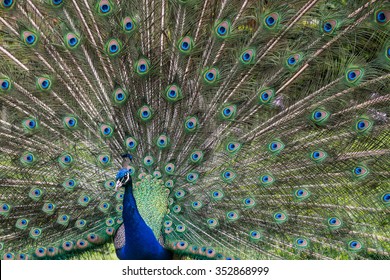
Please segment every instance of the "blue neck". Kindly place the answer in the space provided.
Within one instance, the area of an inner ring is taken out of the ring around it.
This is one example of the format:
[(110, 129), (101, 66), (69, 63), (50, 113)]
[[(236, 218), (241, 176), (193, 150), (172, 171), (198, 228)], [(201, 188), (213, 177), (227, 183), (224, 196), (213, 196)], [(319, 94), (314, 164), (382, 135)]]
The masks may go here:
[(138, 211), (135, 198), (134, 198), (132, 190), (132, 184), (131, 180), (125, 185), (125, 191), (123, 205), (123, 219), (125, 230), (125, 246), (116, 251), (118, 258), (122, 260), (135, 260), (158, 259), (172, 259), (172, 253), (161, 246), (150, 227), (146, 224)]

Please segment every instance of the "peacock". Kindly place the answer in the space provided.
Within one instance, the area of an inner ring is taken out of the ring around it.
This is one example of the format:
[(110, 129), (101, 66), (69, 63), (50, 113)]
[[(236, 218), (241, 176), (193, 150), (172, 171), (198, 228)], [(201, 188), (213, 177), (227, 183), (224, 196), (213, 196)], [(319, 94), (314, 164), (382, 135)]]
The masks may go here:
[(2, 259), (218, 259), (390, 259), (390, 2), (383, 0), (255, 0), (0, 0), (0, 255)]

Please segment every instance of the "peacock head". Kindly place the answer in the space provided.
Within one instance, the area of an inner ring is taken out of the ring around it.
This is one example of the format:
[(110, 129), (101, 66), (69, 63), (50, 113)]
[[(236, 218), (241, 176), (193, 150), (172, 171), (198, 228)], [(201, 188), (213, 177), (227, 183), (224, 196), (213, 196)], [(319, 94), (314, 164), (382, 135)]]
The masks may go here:
[(132, 180), (130, 175), (130, 171), (126, 168), (123, 168), (119, 170), (116, 176), (116, 184), (115, 191), (119, 191), (117, 190), (122, 187), (127, 185), (132, 186)]

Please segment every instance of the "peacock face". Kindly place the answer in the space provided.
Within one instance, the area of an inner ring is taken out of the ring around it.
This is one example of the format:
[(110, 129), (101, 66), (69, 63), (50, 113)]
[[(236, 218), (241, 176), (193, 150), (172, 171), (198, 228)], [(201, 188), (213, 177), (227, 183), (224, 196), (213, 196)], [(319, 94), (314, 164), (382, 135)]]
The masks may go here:
[(126, 185), (127, 184), (131, 184), (132, 180), (131, 181), (130, 171), (126, 168), (121, 168), (123, 169), (119, 170), (116, 176), (116, 184), (115, 191), (116, 191), (121, 187)]

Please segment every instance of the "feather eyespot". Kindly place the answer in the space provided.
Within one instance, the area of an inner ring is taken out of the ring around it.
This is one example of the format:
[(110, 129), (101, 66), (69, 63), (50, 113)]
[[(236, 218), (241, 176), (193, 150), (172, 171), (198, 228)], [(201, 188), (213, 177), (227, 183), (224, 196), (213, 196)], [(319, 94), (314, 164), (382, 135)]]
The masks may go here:
[(198, 173), (194, 171), (189, 173), (188, 173), (186, 177), (187, 182), (193, 184), (197, 182), (195, 181), (197, 181), (199, 177), (199, 173)]
[(294, 192), (294, 196), (295, 200), (300, 201), (304, 200), (308, 198), (309, 198), (311, 193), (307, 190), (303, 188), (302, 188), (300, 189), (299, 189), (295, 191)]
[(281, 152), (284, 148), (285, 147), (284, 143), (279, 140), (275, 140), (271, 142), (268, 146), (268, 150), (274, 154), (277, 154)]
[(29, 118), (31, 119), (27, 119), (23, 120), (22, 125), (25, 130), (27, 133), (31, 133), (37, 130), (38, 130), (39, 126), (39, 122), (38, 120), (34, 118)]
[(322, 30), (324, 33), (325, 34), (329, 35), (334, 33), (334, 32), (337, 28), (339, 24), (338, 21), (331, 19), (324, 22), (323, 22), (322, 26)]
[(86, 225), (87, 224), (86, 220), (82, 219), (80, 219), (76, 221), (75, 226), (75, 227), (79, 229), (83, 229)]
[(221, 173), (221, 177), (224, 182), (229, 183), (233, 182), (234, 180), (237, 176), (236, 172), (230, 169), (228, 169), (226, 170)]
[(145, 105), (138, 110), (138, 115), (141, 120), (145, 122), (146, 122), (150, 121), (153, 117), (153, 112), (149, 106)]
[(273, 217), (275, 222), (278, 223), (282, 223), (286, 222), (288, 218), (287, 214), (281, 211), (274, 213)]
[(137, 140), (136, 139), (132, 137), (127, 137), (125, 141), (125, 145), (128, 150), (135, 150), (138, 144)]
[(29, 235), (31, 238), (35, 239), (39, 238), (42, 234), (42, 230), (39, 228), (31, 228)]
[(124, 32), (130, 34), (136, 29), (137, 25), (136, 21), (131, 17), (125, 17), (122, 21), (122, 28)]
[(175, 169), (175, 165), (173, 163), (169, 163), (167, 164), (166, 164), (164, 169), (166, 174), (171, 175), (174, 173)]
[(355, 252), (359, 251), (363, 249), (363, 244), (358, 240), (352, 240), (347, 242), (347, 248), (349, 251), (353, 251)]
[(331, 217), (327, 219), (327, 223), (328, 227), (330, 230), (334, 230), (339, 229), (342, 225), (342, 221), (337, 217)]
[(228, 221), (235, 221), (239, 219), (239, 216), (237, 212), (235, 211), (230, 211), (226, 213), (226, 217)]
[(36, 45), (38, 41), (38, 37), (36, 33), (31, 31), (22, 31), (21, 35), (21, 39), (22, 39), (26, 46), (31, 47), (32, 47)]
[(9, 92), (12, 86), (11, 80), (7, 77), (0, 77), (0, 93), (3, 92)]
[(212, 229), (217, 227), (219, 224), (218, 219), (212, 218), (211, 218), (207, 220), (207, 223), (208, 227)]
[(100, 154), (102, 155), (98, 155), (96, 159), (99, 166), (103, 167), (104, 168), (105, 168), (111, 165), (111, 156), (108, 154)]
[(165, 90), (164, 97), (167, 101), (173, 103), (178, 101), (182, 99), (182, 91), (180, 87), (178, 85), (174, 84), (173, 85), (169, 85)]
[(175, 194), (175, 198), (177, 199), (181, 199), (185, 197), (186, 193), (183, 189), (180, 189), (176, 191)]
[(32, 187), (29, 193), (29, 197), (35, 201), (39, 201), (43, 196), (44, 195), (44, 191), (41, 189), (37, 187), (33, 187), (33, 189)]
[(384, 26), (388, 24), (390, 20), (390, 10), (379, 10), (375, 12), (375, 20), (380, 26)]
[(99, 204), (98, 208), (101, 212), (106, 213), (110, 210), (111, 206), (109, 202), (107, 201), (101, 201)]
[(84, 207), (88, 206), (89, 203), (91, 199), (90, 196), (86, 195), (87, 194), (84, 194), (80, 195), (80, 196), (78, 200), (79, 205), (83, 206)]
[(63, 0), (52, 0), (51, 2), (52, 6), (57, 7), (61, 6), (63, 4)]
[(76, 49), (79, 45), (80, 44), (80, 40), (79, 36), (74, 33), (69, 33), (64, 36), (64, 40), (67, 48), (71, 50), (72, 50)]
[(271, 104), (274, 99), (275, 95), (275, 91), (271, 88), (265, 88), (260, 90), (259, 89), (258, 95), (258, 99), (260, 104), (268, 105)]
[(101, 124), (99, 128), (100, 133), (103, 138), (109, 138), (113, 136), (114, 130), (112, 125), (108, 124)]
[(382, 204), (383, 202), (385, 205), (386, 206), (390, 206), (390, 192), (386, 192), (388, 193), (384, 193), (381, 197)]
[(309, 247), (309, 240), (307, 238), (303, 237), (299, 237), (294, 240), (294, 247), (298, 249), (305, 249)]
[(148, 59), (144, 58), (142, 58), (137, 61), (134, 66), (135, 67), (135, 71), (139, 76), (143, 76), (149, 73), (150, 69), (150, 61)]
[(87, 243), (89, 242), (83, 239), (79, 239), (78, 241), (77, 239), (76, 246), (78, 249), (83, 249), (87, 247), (89, 243)]
[(203, 151), (199, 150), (194, 150), (190, 155), (190, 157), (189, 158), (191, 163), (198, 164), (202, 162), (204, 156)]
[(223, 191), (218, 189), (219, 190), (215, 190), (211, 192), (211, 196), (213, 200), (214, 199), (216, 201), (222, 200), (224, 196), (224, 192)]
[(222, 107), (220, 115), (222, 120), (226, 120), (230, 121), (234, 120), (234, 119), (236, 115), (237, 110), (237, 106), (235, 105), (224, 105), (226, 106)]
[(255, 206), (256, 204), (255, 200), (253, 198), (249, 197), (247, 199), (246, 197), (243, 201), (243, 205), (244, 203), (245, 208), (251, 208)]
[(156, 143), (157, 147), (161, 149), (165, 149), (165, 148), (169, 147), (170, 143), (170, 138), (166, 135), (162, 134), (164, 135), (160, 135), (156, 140)]
[(29, 220), (24, 218), (19, 218), (21, 219), (18, 219), (15, 225), (16, 228), (23, 230), (27, 228), (28, 226)]
[(302, 59), (302, 55), (298, 53), (299, 54), (294, 54), (288, 57), (287, 62), (287, 67), (291, 69), (295, 68), (301, 61)]
[(71, 166), (74, 160), (73, 159), (72, 155), (65, 153), (61, 155), (58, 159), (58, 161), (61, 167), (65, 168)]
[(360, 83), (364, 76), (365, 72), (363, 68), (354, 68), (352, 69), (347, 69), (347, 71), (345, 73), (345, 80), (347, 84), (347, 85), (352, 86), (358, 85)]
[(143, 160), (144, 165), (147, 167), (152, 166), (154, 163), (154, 158), (151, 156), (145, 156)]
[(47, 249), (43, 247), (39, 247), (41, 248), (37, 248), (35, 251), (35, 255), (39, 258), (42, 258), (46, 256), (47, 252)]
[(182, 54), (186, 55), (190, 53), (192, 50), (194, 46), (194, 42), (192, 38), (193, 37), (187, 36), (180, 38), (178, 42), (178, 48)]
[(6, 10), (8, 10), (12, 8), (13, 8), (13, 7), (15, 3), (15, 1), (13, 0), (3, 0), (1, 1), (1, 5), (0, 7)]
[(108, 190), (110, 190), (114, 189), (116, 183), (115, 182), (113, 179), (108, 179), (110, 180), (106, 180), (103, 185), (104, 185), (104, 188)]
[(260, 175), (259, 181), (260, 179), (260, 184), (265, 187), (267, 187), (271, 185), (275, 182), (275, 177), (274, 179), (273, 175), (269, 174), (265, 174), (261, 176)]
[(165, 182), (165, 186), (170, 189), (173, 188), (174, 184), (173, 180), (168, 180)]
[(112, 98), (113, 100), (115, 105), (120, 106), (126, 103), (126, 102), (128, 98), (128, 93), (124, 90), (121, 88), (119, 87), (115, 89), (112, 94)]
[(352, 172), (354, 177), (357, 179), (362, 179), (366, 177), (370, 172), (368, 168), (365, 165), (361, 164), (353, 168)]
[(240, 62), (244, 65), (248, 65), (253, 63), (256, 56), (256, 50), (254, 49), (247, 49), (243, 51), (240, 56)]
[(118, 39), (112, 38), (114, 39), (111, 39), (106, 43), (105, 48), (107, 54), (112, 57), (117, 55), (121, 52), (122, 46), (122, 44), (120, 40)]
[(231, 28), (232, 26), (230, 21), (229, 20), (225, 20), (215, 25), (214, 30), (215, 34), (218, 38), (223, 39), (227, 38), (230, 34), (231, 32)]
[(214, 67), (212, 68), (206, 68), (203, 72), (203, 80), (206, 84), (210, 85), (214, 85), (215, 84), (219, 81), (220, 77), (220, 73), (218, 69)]
[(237, 154), (237, 153), (241, 148), (241, 144), (238, 142), (232, 141), (230, 141), (226, 143), (226, 145), (225, 149), (228, 153), (228, 154), (232, 156)]
[(47, 76), (41, 76), (43, 77), (38, 77), (36, 80), (36, 88), (41, 91), (46, 92), (50, 90), (52, 85), (51, 79)]
[(42, 210), (42, 211), (46, 213), (48, 215), (52, 215), (54, 212), (56, 208), (55, 204), (48, 202), (47, 202), (43, 205)]
[(176, 243), (176, 247), (180, 250), (184, 250), (187, 249), (188, 245), (189, 244), (185, 241), (180, 241)]
[(253, 241), (257, 241), (261, 239), (261, 234), (260, 232), (256, 230), (253, 230), (249, 232), (250, 239)]
[(78, 126), (78, 121), (76, 117), (70, 115), (63, 118), (63, 123), (64, 127), (70, 130), (76, 129)]
[(360, 134), (365, 134), (371, 131), (373, 127), (374, 123), (370, 119), (363, 117), (357, 120), (355, 124), (355, 131)]
[(185, 225), (181, 224), (179, 225), (177, 225), (176, 228), (176, 232), (181, 233), (185, 232), (186, 230), (186, 229)]
[(31, 166), (35, 164), (38, 159), (37, 158), (32, 152), (24, 152), (20, 158), (20, 161), (22, 165), (27, 166)]
[(328, 156), (326, 152), (322, 150), (317, 150), (313, 151), (310, 155), (310, 157), (314, 162), (319, 163), (323, 162), (327, 157)]
[(265, 26), (269, 29), (273, 29), (278, 24), (279, 20), (279, 14), (277, 13), (273, 13), (266, 15), (264, 19)]
[(96, 5), (96, 9), (98, 14), (104, 16), (106, 16), (112, 13), (113, 11), (113, 5), (111, 1), (112, 0), (100, 0)]
[(178, 205), (174, 205), (172, 209), (174, 213), (180, 213), (181, 211), (181, 207)]
[(329, 119), (331, 115), (329, 111), (327, 111), (323, 108), (318, 108), (314, 110), (310, 116), (311, 121), (317, 125), (321, 126), (326, 124)]
[(185, 131), (189, 133), (195, 132), (197, 129), (199, 125), (198, 119), (195, 117), (187, 117), (184, 123)]
[(200, 209), (203, 205), (201, 201), (195, 201), (191, 203), (191, 207), (195, 210), (196, 210)]

